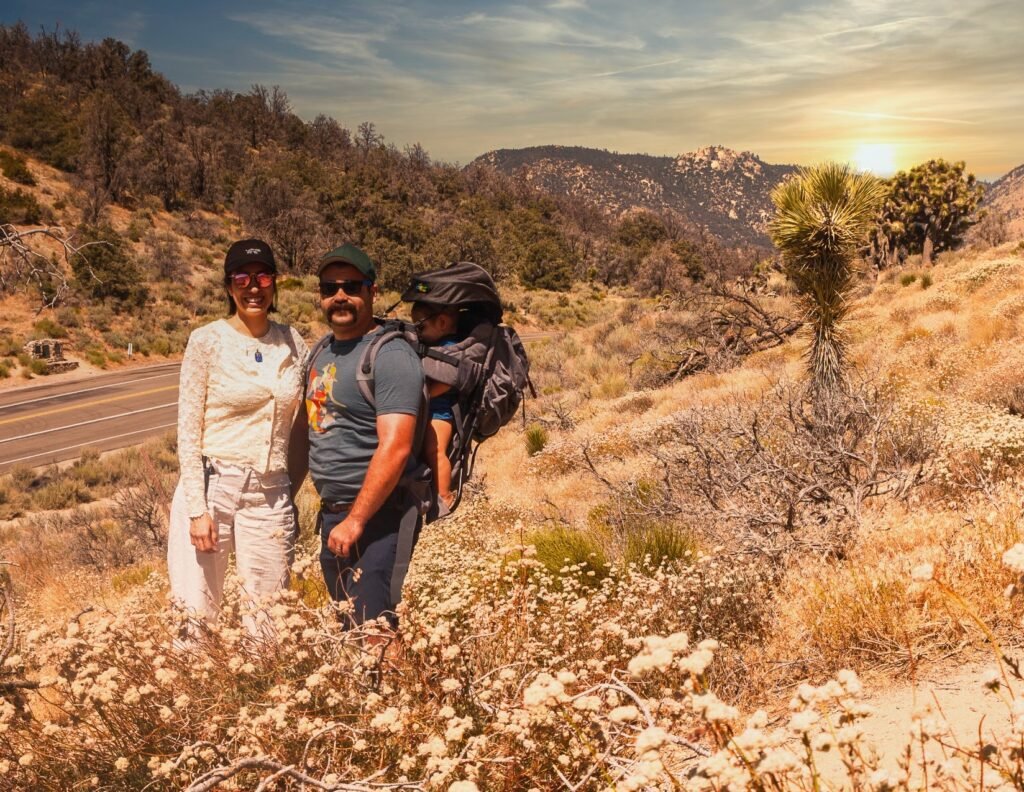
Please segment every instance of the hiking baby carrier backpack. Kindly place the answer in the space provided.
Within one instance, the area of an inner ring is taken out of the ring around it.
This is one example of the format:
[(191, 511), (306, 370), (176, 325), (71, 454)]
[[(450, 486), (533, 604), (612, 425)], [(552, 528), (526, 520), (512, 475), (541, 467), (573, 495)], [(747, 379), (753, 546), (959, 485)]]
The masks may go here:
[(416, 275), (401, 296), (401, 301), (422, 303), (433, 308), (454, 308), (458, 310), (458, 341), (442, 347), (419, 345), (425, 377), (451, 386), (453, 393), (453, 434), (447, 453), (452, 469), (453, 511), (460, 504), (464, 485), (471, 476), (479, 444), (492, 436), (513, 417), (522, 402), (525, 388), (535, 394), (529, 375), (529, 363), (523, 344), (514, 329), (502, 323), (503, 311), (494, 281), (484, 269), (473, 263), (459, 261), (443, 268)]

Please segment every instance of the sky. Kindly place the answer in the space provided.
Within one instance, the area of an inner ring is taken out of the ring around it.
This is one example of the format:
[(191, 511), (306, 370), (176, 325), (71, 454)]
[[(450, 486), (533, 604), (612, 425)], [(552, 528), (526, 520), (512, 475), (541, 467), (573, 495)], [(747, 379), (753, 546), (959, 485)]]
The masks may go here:
[(992, 180), (1024, 162), (1024, 4), (1016, 0), (819, 0), (552, 0), (520, 3), (455, 0), (293, 0), (287, 4), (252, 0), (106, 0), (0, 0), (0, 23), (23, 21), (34, 31), (58, 24), (94, 41), (111, 35), (148, 52), (154, 67), (186, 91), (220, 88), (246, 92), (255, 83), (284, 88), (296, 113), (308, 120), (323, 112), (352, 129), (367, 120), (399, 148), (419, 142), (435, 159), (464, 164), (488, 150), (551, 144), (588, 146), (627, 153), (675, 155), (713, 144), (754, 152), (767, 162), (809, 164), (833, 158), (884, 175), (934, 157), (962, 160), (980, 177)]

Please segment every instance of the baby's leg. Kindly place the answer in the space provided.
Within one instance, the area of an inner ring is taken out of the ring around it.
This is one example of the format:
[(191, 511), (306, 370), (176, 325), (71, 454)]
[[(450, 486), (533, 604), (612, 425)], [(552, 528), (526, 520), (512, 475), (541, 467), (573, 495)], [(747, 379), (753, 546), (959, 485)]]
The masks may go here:
[[(439, 497), (444, 500), (446, 504), (450, 506), (455, 496), (451, 491), (451, 464), (447, 453), (453, 432), (453, 424), (447, 420), (435, 418), (431, 420), (427, 433), (427, 438), (432, 438), (433, 446), (432, 459), (427, 461), (433, 473)], [(431, 440), (425, 440), (425, 445), (429, 444)]]

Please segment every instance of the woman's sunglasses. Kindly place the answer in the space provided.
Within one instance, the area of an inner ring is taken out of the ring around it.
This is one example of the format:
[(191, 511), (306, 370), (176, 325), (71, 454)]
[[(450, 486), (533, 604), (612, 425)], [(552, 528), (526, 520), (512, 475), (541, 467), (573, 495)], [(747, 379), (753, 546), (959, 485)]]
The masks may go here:
[(240, 289), (247, 289), (251, 287), (254, 281), (259, 288), (268, 288), (274, 283), (275, 277), (272, 273), (265, 272), (249, 273), (240, 272), (231, 274), (230, 281), (233, 287)]
[(320, 281), (319, 286), (320, 295), (325, 298), (335, 296), (340, 289), (348, 296), (358, 296), (364, 287), (369, 287), (373, 285), (373, 281), (367, 279), (359, 280)]

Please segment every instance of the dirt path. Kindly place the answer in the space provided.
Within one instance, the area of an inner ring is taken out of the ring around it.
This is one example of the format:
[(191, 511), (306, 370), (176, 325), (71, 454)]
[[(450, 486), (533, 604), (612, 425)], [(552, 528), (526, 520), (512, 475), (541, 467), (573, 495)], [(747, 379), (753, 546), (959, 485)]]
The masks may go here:
[[(887, 689), (873, 690), (867, 686), (865, 702), (873, 708), (874, 714), (861, 721), (867, 741), (875, 750), (882, 768), (896, 771), (898, 755), (905, 748), (914, 713), (930, 705), (936, 714), (941, 713), (961, 746), (975, 746), (978, 742), (980, 725), (982, 737), (988, 742), (995, 735), (1005, 734), (1009, 725), (1009, 708), (1005, 699), (984, 687), (983, 679), (996, 667), (993, 656), (978, 655), (970, 660), (939, 666), (923, 671), (915, 684), (901, 684)], [(841, 784), (846, 777), (835, 755), (826, 755), (819, 766), (824, 778), (834, 784)], [(1018, 696), (1024, 693), (1024, 686), (1017, 682), (1013, 690)]]

